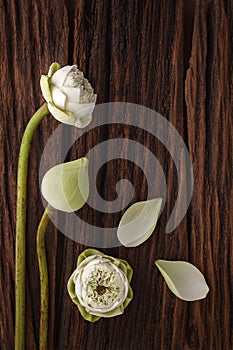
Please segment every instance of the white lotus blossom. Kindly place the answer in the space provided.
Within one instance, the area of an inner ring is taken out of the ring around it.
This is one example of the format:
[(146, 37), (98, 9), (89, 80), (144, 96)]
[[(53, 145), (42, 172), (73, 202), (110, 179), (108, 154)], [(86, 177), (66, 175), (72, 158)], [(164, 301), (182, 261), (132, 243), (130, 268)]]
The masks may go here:
[(44, 97), (48, 104), (48, 108), (51, 114), (58, 120), (63, 123), (76, 126), (76, 127), (83, 128), (87, 126), (91, 121), (96, 99), (96, 95), (89, 81), (84, 77), (83, 73), (78, 69), (76, 65), (62, 67), (61, 69), (59, 64), (55, 62), (51, 65), (47, 76), (42, 75), (40, 82), (42, 92)]
[(69, 280), (68, 285), (68, 290), (72, 299), (78, 306), (84, 318), (90, 321), (95, 321), (101, 317), (111, 317), (119, 315), (123, 313), (125, 308), (132, 298), (132, 291), (129, 284), (132, 274), (132, 270), (126, 261), (120, 259), (116, 259), (103, 254), (98, 251), (92, 249), (88, 249), (81, 254), (81, 256), (84, 260), (78, 261), (78, 265)]

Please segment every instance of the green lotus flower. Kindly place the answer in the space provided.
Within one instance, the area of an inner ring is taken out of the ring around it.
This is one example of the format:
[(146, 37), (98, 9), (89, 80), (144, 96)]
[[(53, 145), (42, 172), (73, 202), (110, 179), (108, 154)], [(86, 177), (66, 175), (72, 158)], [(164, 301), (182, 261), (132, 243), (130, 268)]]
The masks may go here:
[(124, 260), (105, 255), (97, 250), (91, 249), (86, 249), (78, 258), (77, 267), (69, 279), (67, 287), (70, 296), (73, 302), (77, 305), (80, 312), (85, 320), (92, 322), (98, 321), (101, 317), (108, 318), (123, 314), (124, 310), (133, 298), (133, 294), (130, 283), (132, 277), (133, 271), (129, 264)]
[(61, 67), (58, 63), (54, 62), (49, 69), (48, 75), (42, 75), (41, 77), (40, 84), (43, 95), (48, 104), (48, 108), (51, 114), (60, 122), (82, 128), (86, 127), (91, 121), (96, 99), (93, 89), (88, 81), (84, 76), (82, 72), (78, 70), (77, 65)]

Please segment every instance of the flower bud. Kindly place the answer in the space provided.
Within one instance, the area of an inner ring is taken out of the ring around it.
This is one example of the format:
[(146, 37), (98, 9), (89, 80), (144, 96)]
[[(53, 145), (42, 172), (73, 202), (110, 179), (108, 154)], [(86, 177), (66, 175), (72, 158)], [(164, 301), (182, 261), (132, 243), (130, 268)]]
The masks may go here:
[(58, 165), (50, 169), (45, 175), (42, 181), (41, 188), (41, 192), (44, 197), (48, 202), (50, 206), (58, 210), (66, 212), (72, 212), (77, 210), (81, 208), (85, 203), (88, 197), (89, 191), (88, 166), (88, 158), (81, 158), (76, 160)]
[(91, 322), (94, 322), (103, 317), (107, 318), (119, 315), (123, 313), (125, 308), (133, 298), (133, 293), (129, 284), (131, 280), (133, 271), (129, 264), (125, 260), (113, 258), (93, 249), (86, 249), (79, 257), (77, 267), (69, 279), (67, 287), (70, 296), (72, 300), (78, 307), (80, 312), (85, 319)]
[(63, 123), (76, 126), (76, 127), (83, 128), (87, 126), (91, 121), (96, 100), (96, 96), (93, 89), (88, 81), (84, 76), (82, 72), (78, 70), (77, 65), (61, 67), (58, 63), (54, 62), (49, 69), (48, 75), (42, 75), (40, 82), (42, 92), (44, 97), (48, 104), (48, 108), (51, 114), (58, 120)]

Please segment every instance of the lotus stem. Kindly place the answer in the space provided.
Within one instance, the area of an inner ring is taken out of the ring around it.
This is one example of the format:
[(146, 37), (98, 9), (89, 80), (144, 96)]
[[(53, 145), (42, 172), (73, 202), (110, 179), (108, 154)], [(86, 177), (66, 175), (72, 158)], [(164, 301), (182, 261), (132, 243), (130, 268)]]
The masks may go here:
[(47, 207), (44, 212), (38, 227), (37, 234), (37, 253), (39, 269), (40, 277), (40, 321), (39, 344), (39, 350), (48, 350), (47, 344), (48, 334), (48, 302), (49, 298), (48, 277), (48, 272), (46, 255), (45, 238), (46, 231), (50, 216), (53, 212), (53, 209)]
[(28, 162), (31, 143), (34, 133), (42, 119), (49, 113), (47, 103), (44, 103), (39, 109), (31, 118), (25, 130), (21, 143), (18, 164), (17, 191), (16, 225), (16, 242), (15, 265), (15, 311), (16, 309), (15, 318), (15, 350), (25, 350), (25, 274), (26, 236), (26, 217), (27, 185)]

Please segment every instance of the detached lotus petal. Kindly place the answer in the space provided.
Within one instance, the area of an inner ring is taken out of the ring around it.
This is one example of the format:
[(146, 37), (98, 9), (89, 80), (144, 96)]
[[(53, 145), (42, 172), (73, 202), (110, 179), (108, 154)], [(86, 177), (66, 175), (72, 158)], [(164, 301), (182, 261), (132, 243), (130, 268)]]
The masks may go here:
[(122, 245), (129, 247), (135, 247), (141, 244), (149, 238), (153, 232), (155, 228), (162, 204), (162, 198), (157, 198), (150, 200), (146, 201), (138, 202), (132, 205), (124, 214), (120, 221), (117, 233), (118, 238)]
[(173, 261), (157, 260), (155, 263), (158, 268), (163, 276), (170, 290), (179, 298), (183, 300), (190, 301), (198, 300), (205, 298), (208, 292), (209, 292), (209, 288), (202, 273), (192, 264), (184, 261)]
[(42, 193), (44, 197), (53, 208), (66, 212), (72, 212), (77, 210), (81, 208), (85, 203), (88, 197), (89, 191), (88, 166), (88, 158), (80, 158), (80, 159), (73, 161), (57, 165), (49, 170), (45, 175), (42, 181), (41, 188)]
[(122, 314), (127, 306), (133, 298), (133, 293), (130, 284), (133, 271), (129, 264), (124, 260), (108, 256), (94, 249), (86, 249), (78, 258), (77, 267), (69, 279), (67, 287), (68, 288), (68, 292), (73, 302), (77, 305), (80, 312), (85, 319), (93, 323), (102, 317), (107, 318), (116, 316)]
[(96, 100), (96, 96), (93, 89), (88, 81), (84, 76), (82, 72), (78, 70), (77, 65), (61, 67), (58, 63), (54, 62), (49, 69), (48, 75), (42, 75), (40, 82), (42, 93), (48, 104), (48, 108), (51, 114), (60, 122), (82, 128), (86, 127), (91, 122)]

